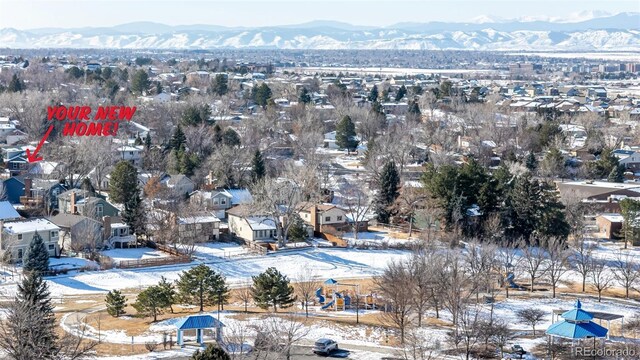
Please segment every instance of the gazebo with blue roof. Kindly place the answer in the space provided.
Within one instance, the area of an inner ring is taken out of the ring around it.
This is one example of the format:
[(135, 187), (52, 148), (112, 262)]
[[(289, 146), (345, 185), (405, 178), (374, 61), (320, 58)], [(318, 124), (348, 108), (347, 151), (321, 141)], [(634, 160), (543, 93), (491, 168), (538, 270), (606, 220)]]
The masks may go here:
[(553, 324), (547, 329), (546, 334), (552, 337), (557, 337), (571, 340), (571, 341), (587, 339), (605, 338), (609, 330), (593, 322), (594, 316), (590, 313), (582, 309), (581, 301), (577, 299), (574, 309), (564, 312), (561, 316), (563, 320)]
[(201, 345), (204, 345), (204, 338), (203, 334), (205, 329), (215, 329), (217, 342), (222, 340), (222, 329), (225, 325), (210, 315), (193, 315), (185, 318), (175, 324), (177, 331), (177, 344), (182, 347), (184, 343), (183, 331), (194, 330), (196, 331), (196, 342)]

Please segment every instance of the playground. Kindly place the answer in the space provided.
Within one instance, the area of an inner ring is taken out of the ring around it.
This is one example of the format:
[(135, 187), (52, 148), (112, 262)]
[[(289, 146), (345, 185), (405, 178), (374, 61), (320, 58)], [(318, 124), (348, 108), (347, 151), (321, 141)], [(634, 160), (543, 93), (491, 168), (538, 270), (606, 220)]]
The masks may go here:
[(316, 300), (322, 310), (328, 311), (363, 310), (374, 310), (379, 308), (379, 305), (375, 303), (377, 299), (375, 293), (360, 293), (360, 284), (340, 282), (331, 278), (324, 281), (323, 286), (316, 290)]

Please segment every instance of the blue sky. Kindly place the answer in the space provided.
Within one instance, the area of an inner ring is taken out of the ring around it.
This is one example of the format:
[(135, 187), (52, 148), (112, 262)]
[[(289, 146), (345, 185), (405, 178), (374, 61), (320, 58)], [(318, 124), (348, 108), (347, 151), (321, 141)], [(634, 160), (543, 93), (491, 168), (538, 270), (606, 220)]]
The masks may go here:
[(585, 12), (605, 12), (609, 13), (630, 12), (640, 12), (640, 1), (616, 0), (493, 0), (489, 1), (451, 0), (419, 0), (377, 1), (373, 0), (327, 1), (304, 0), (276, 1), (254, 1), (237, 0), (233, 1), (159, 0), (114, 0), (108, 1), (78, 0), (74, 1), (60, 0), (0, 0), (0, 28), (11, 27), (21, 29), (48, 27), (63, 27), (108, 26), (137, 21), (150, 21), (174, 25), (203, 24), (249, 27), (294, 24), (317, 20), (333, 20), (359, 25), (385, 26), (400, 22), (457, 21), (470, 21), (483, 15), (495, 18), (570, 18), (575, 20), (589, 16)]

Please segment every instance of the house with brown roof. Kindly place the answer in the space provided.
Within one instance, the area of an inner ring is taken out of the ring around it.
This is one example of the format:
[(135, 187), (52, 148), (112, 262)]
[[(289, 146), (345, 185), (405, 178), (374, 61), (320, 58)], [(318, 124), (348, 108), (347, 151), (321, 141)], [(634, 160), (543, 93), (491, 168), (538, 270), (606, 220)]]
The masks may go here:
[[(340, 232), (345, 232), (352, 231), (352, 222), (349, 217), (347, 211), (333, 204), (324, 204), (304, 203), (299, 215), (304, 222), (312, 226), (313, 230), (316, 235), (322, 233), (329, 233), (334, 234)], [(368, 231), (368, 221), (360, 221), (358, 225), (360, 231)]]

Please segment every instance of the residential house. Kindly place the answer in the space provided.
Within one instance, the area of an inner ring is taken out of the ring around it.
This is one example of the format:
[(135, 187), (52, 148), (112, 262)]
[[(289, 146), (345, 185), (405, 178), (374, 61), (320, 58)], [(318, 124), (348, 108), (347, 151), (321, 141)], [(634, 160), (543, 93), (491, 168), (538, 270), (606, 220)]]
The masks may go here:
[[(28, 164), (26, 153), (26, 146), (21, 147), (17, 147), (3, 148), (3, 158), (6, 165), (5, 165), (11, 176), (15, 176), (26, 170), (27, 170)], [(30, 149), (33, 150), (33, 148)]]
[(634, 173), (639, 173), (640, 171), (640, 152), (636, 151), (629, 151), (632, 152), (625, 157), (619, 160), (619, 164), (624, 165), (626, 169), (633, 172)]
[(201, 207), (205, 210), (211, 211), (219, 218), (226, 218), (226, 212), (232, 205), (232, 195), (226, 190), (220, 190), (206, 191), (198, 190), (191, 193), (189, 201), (193, 204), (195, 204)]
[(6, 141), (7, 145), (13, 146), (27, 139), (28, 138), (28, 134), (20, 130), (17, 129), (10, 132), (6, 135)]
[(72, 189), (58, 195), (58, 208), (61, 213), (72, 214), (77, 214), (97, 219), (100, 219), (104, 216), (118, 216), (120, 211), (120, 210), (105, 200), (104, 198), (99, 195), (93, 194), (81, 189)]
[(621, 238), (620, 234), (622, 229), (623, 218), (620, 214), (616, 213), (607, 213), (596, 216), (596, 222), (598, 229), (598, 235), (603, 238), (610, 239), (617, 239)]
[(180, 217), (177, 219), (178, 231), (178, 235), (181, 241), (188, 243), (198, 243), (219, 240), (219, 230), (220, 220), (216, 216), (209, 212), (200, 212), (192, 216), (184, 217)]
[(144, 148), (142, 145), (138, 146), (132, 146), (128, 145), (122, 146), (117, 148), (118, 154), (118, 160), (125, 160), (130, 162), (136, 166), (140, 166), (142, 163), (142, 155)]
[(91, 218), (79, 215), (61, 213), (47, 219), (60, 228), (59, 237), (59, 245), (62, 250), (69, 249), (76, 251), (89, 251), (92, 249), (101, 249), (103, 244), (102, 228), (103, 228), (102, 222)]
[(20, 197), (25, 195), (25, 189), (24, 176), (14, 176), (9, 178), (2, 181), (2, 192), (3, 194), (2, 199), (8, 201), (12, 204), (20, 204)]
[(115, 216), (104, 216), (102, 220), (103, 226), (103, 238), (106, 244), (107, 245), (112, 248), (123, 248), (131, 246), (131, 244), (136, 244), (137, 240), (135, 235), (131, 234), (130, 227), (123, 221), (121, 217)]
[(9, 201), (0, 201), (0, 221), (6, 222), (7, 221), (12, 221), (16, 220), (21, 219), (20, 215)]
[(161, 179), (161, 183), (171, 190), (177, 195), (185, 196), (189, 194), (194, 191), (195, 187), (195, 183), (188, 177), (179, 173), (178, 175), (168, 175)]
[(273, 242), (277, 234), (276, 223), (274, 219), (267, 216), (257, 215), (250, 214), (246, 206), (236, 206), (228, 211), (228, 224), (230, 233), (248, 242)]
[(8, 222), (4, 223), (0, 221), (0, 248), (3, 251), (9, 251), (13, 259), (20, 261), (26, 253), (30, 243), (36, 232), (41, 236), (48, 251), (50, 256), (59, 256), (60, 252), (58, 241), (60, 228), (47, 219), (40, 218), (20, 221)]
[[(334, 234), (341, 232), (346, 232), (353, 231), (353, 223), (352, 219), (345, 210), (334, 205), (330, 204), (319, 204), (307, 203), (302, 205), (302, 209), (299, 213), (301, 219), (312, 227), (315, 234), (327, 233)], [(360, 221), (358, 224), (358, 231), (368, 231), (368, 221)]]

